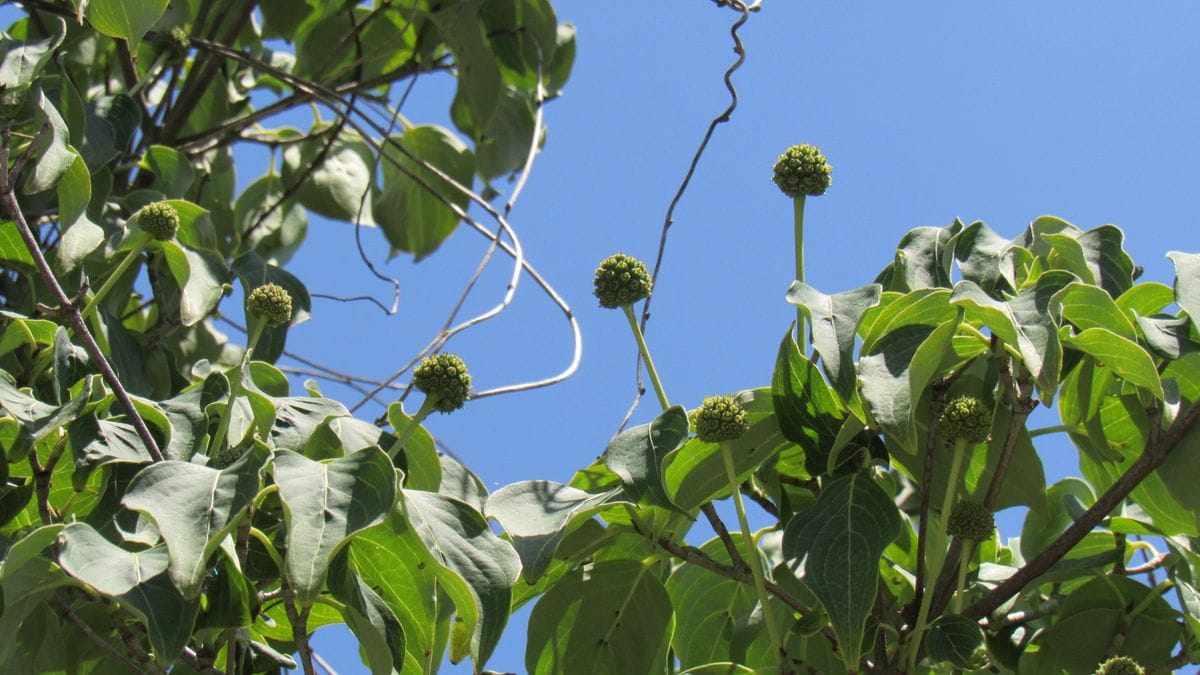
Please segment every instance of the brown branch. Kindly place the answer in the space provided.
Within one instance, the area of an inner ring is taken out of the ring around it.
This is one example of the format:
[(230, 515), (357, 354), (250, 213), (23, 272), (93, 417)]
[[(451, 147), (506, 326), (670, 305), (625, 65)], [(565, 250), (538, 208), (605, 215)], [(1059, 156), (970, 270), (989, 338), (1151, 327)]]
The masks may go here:
[(295, 605), (295, 597), (291, 589), (285, 584), (283, 588), (283, 604), (290, 623), (292, 627), (292, 633), (305, 675), (315, 675), (315, 670), (312, 658), (311, 648), (308, 642), (308, 636), (306, 628), (309, 609), (298, 610)]
[(1028, 417), (1036, 407), (1036, 403), (1032, 400), (1032, 386), (1029, 372), (1023, 365), (1018, 365), (1019, 371), (1015, 381), (1007, 365), (1010, 360), (1001, 353), (1000, 376), (1008, 393), (1011, 416), (1009, 427), (997, 464), (983, 501), (988, 510), (994, 509), (1005, 476)]
[(0, 141), (0, 203), (6, 216), (14, 223), (32, 257), (39, 272), (58, 304), (60, 311), (82, 342), (85, 349), (129, 418), (136, 432), (154, 461), (160, 461), (164, 459), (158, 445), (103, 352), (85, 323), (79, 308), (65, 292), (50, 267), (25, 219), (13, 190), (12, 177), (7, 169), (9, 145), (9, 132), (6, 128)]
[(1162, 567), (1168, 558), (1169, 554), (1164, 552), (1157, 555), (1145, 563), (1131, 568), (1124, 568), (1120, 573), (1126, 575), (1133, 575), (1147, 573)]
[[(710, 525), (716, 533), (730, 557), (731, 561), (735, 567), (743, 568), (748, 570), (745, 562), (732, 539), (726, 526), (717, 513), (714, 506), (709, 502), (701, 506), (701, 512), (704, 514)], [(749, 545), (754, 545), (750, 541)]]
[(1177, 418), (1167, 431), (1155, 434), (1137, 459), (1123, 475), (1056, 540), (1040, 554), (979, 600), (966, 609), (965, 614), (973, 619), (987, 616), (1007, 600), (1017, 594), (1062, 558), (1089, 533), (1165, 460), (1185, 436), (1195, 428), (1200, 420), (1200, 402), (1195, 402)]
[[(699, 549), (691, 546), (681, 546), (665, 536), (655, 540), (660, 547), (683, 562), (692, 564), (726, 578), (746, 584), (753, 584), (753, 576), (749, 568), (744, 566), (739, 567), (722, 563), (709, 556)], [(770, 580), (765, 580), (766, 590), (792, 609), (803, 614), (811, 611), (779, 586)]]
[(765, 494), (761, 491), (755, 488), (748, 480), (742, 483), (741, 488), (744, 495), (753, 501), (764, 511), (773, 517), (778, 521), (780, 517), (780, 512), (778, 506)]
[(68, 604), (56, 595), (50, 597), (50, 603), (61, 617), (71, 624), (85, 636), (129, 671), (134, 673), (143, 674), (147, 672), (129, 657), (118, 650), (106, 640), (99, 635), (85, 622), (80, 618)]

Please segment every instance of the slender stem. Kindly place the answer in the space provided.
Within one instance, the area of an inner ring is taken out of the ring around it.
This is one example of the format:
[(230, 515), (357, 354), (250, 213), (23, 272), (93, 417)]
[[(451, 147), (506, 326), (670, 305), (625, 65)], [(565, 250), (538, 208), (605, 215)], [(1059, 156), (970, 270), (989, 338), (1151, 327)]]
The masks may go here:
[(131, 265), (140, 255), (149, 239), (149, 235), (139, 232), (134, 238), (134, 246), (125, 257), (108, 277), (100, 288), (89, 301), (82, 312), (82, 316), (85, 320), (90, 318), (95, 312), (104, 298), (111, 290)]
[[(953, 454), (952, 463), (938, 520), (938, 541), (944, 543), (946, 535), (946, 525), (955, 494), (967, 444), (964, 439), (956, 439)], [(916, 625), (912, 633), (909, 655), (909, 672), (914, 672), (919, 654), (921, 642), (932, 602), (935, 593), (927, 592), (923, 594)], [(936, 580), (940, 574), (942, 560), (936, 559), (927, 562), (928, 579)], [(939, 558), (944, 556), (945, 552), (941, 550)], [(927, 523), (922, 523), (922, 528), (926, 527)]]
[(265, 328), (266, 320), (252, 319), (253, 324), (249, 335), (246, 349), (240, 366), (238, 379), (231, 385), (227, 404), (222, 414), (216, 434), (210, 440), (208, 457), (215, 457), (217, 452), (222, 448), (228, 431), (233, 409), (244, 388), (245, 367), (251, 360), (253, 351)]
[(393, 445), (389, 454), (393, 459), (396, 453), (400, 451), (424, 419), (434, 410), (440, 397), (429, 395), (426, 396), (421, 405), (411, 418), (409, 422), (403, 430), (397, 430), (400, 434), (397, 441)]
[[(793, 202), (794, 208), (794, 240), (795, 262), (795, 280), (803, 282), (805, 278), (804, 271), (804, 221), (805, 195), (801, 195), (794, 198)], [(802, 309), (797, 305), (796, 336), (798, 345), (802, 353), (806, 351), (806, 338), (805, 315)]]
[(765, 586), (761, 562), (757, 546), (751, 532), (738, 484), (732, 456), (728, 441), (721, 441), (720, 446), (725, 468), (736, 510), (744, 541), (751, 558), (748, 562), (763, 611), (769, 637), (776, 654), (782, 657), (782, 644)]
[(115, 648), (106, 640), (97, 634), (86, 622), (81, 619), (67, 603), (57, 596), (51, 596), (50, 601), (59, 615), (65, 619), (90, 640), (127, 669), (134, 673), (143, 673), (144, 671), (139, 665), (126, 655)]
[(1036, 437), (1038, 436), (1070, 431), (1070, 427), (1066, 425), (1056, 425), (1030, 430), (1028, 432), (1031, 437)]
[(651, 381), (662, 409), (667, 410), (670, 405), (653, 362), (642, 332), (633, 312), (631, 305), (627, 304), (621, 307), (627, 318), (646, 366), (648, 375)]
[(970, 560), (974, 553), (975, 544), (972, 541), (964, 546), (963, 553), (958, 562), (958, 571), (955, 595), (952, 602), (953, 613), (960, 614), (962, 610), (962, 605), (965, 585), (966, 575)]

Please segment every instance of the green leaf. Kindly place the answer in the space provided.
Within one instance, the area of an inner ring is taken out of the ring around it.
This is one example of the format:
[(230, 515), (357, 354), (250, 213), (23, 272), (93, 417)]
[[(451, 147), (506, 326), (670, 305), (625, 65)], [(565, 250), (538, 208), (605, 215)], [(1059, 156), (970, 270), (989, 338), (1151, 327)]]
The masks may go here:
[[(869, 472), (861, 471), (833, 481), (823, 488), (816, 504), (791, 520), (784, 530), (783, 551), (790, 565), (804, 565), (803, 581), (821, 601), (841, 645), (861, 645), (867, 618), (874, 604), (878, 583), (880, 558), (887, 545), (900, 534), (901, 522), (898, 510), (890, 497), (879, 488)], [(844, 650), (843, 657), (848, 669), (855, 670), (859, 655), (853, 650)]]
[(628, 502), (622, 499), (622, 490), (616, 489), (597, 494), (591, 494), (563, 484), (544, 480), (534, 480), (515, 483), (504, 487), (489, 497), (486, 506), (486, 515), (497, 520), (511, 539), (522, 564), (522, 573), (526, 583), (533, 584), (539, 580), (552, 560), (559, 544), (572, 528), (609, 505)]
[(664, 484), (663, 466), (665, 458), (687, 440), (689, 427), (686, 411), (680, 406), (673, 406), (662, 413), (650, 423), (625, 430), (613, 438), (604, 452), (605, 464), (608, 469), (620, 477), (626, 493), (630, 499), (640, 504), (647, 504), (669, 508), (676, 508)]
[(1001, 261), (1010, 244), (1009, 240), (1003, 238), (981, 221), (976, 221), (962, 229), (955, 237), (952, 243), (955, 258), (964, 280), (973, 282), (990, 294), (994, 294), (1003, 278), (1001, 270)]
[(85, 212), (92, 199), (92, 178), (81, 155), (76, 153), (72, 162), (58, 183), (56, 188), (59, 201), (59, 216), (64, 229), (61, 241), (55, 251), (55, 260), (61, 269), (68, 272), (73, 270), (91, 253), (104, 243), (105, 235), (104, 229), (92, 221)]
[(54, 52), (62, 42), (66, 32), (66, 24), (62, 18), (53, 17), (52, 34), (42, 39), (22, 41), (13, 39), (6, 34), (0, 36), (0, 89), (15, 89), (27, 87), (33, 83), (52, 57)]
[(1067, 339), (1068, 344), (1091, 356), (1126, 381), (1146, 390), (1160, 400), (1164, 398), (1162, 384), (1153, 359), (1146, 351), (1135, 342), (1123, 337), (1105, 328), (1096, 327), (1084, 330), (1075, 336)]
[(950, 663), (954, 668), (962, 670), (973, 670), (983, 666), (982, 659), (976, 656), (976, 651), (983, 646), (984, 634), (977, 622), (959, 614), (947, 614), (939, 617), (931, 623), (925, 638), (925, 645), (928, 657), (936, 663), (945, 662)]
[(97, 418), (92, 413), (80, 417), (71, 422), (68, 428), (70, 443), (77, 468), (82, 469), (81, 475), (85, 475), (92, 469), (109, 463), (120, 463), (147, 464), (153, 461), (133, 426), (126, 423)]
[(588, 568), (574, 570), (553, 586), (538, 602), (530, 616), (525, 661), (527, 672), (532, 675), (590, 673), (659, 673), (664, 669), (673, 628), (672, 605), (667, 592), (651, 567), (634, 560), (609, 560), (596, 563)]
[(309, 397), (285, 397), (273, 400), (276, 407), (275, 420), (270, 432), (268, 443), (274, 450), (289, 450), (294, 452), (303, 453), (310, 440), (322, 425), (337, 418), (349, 416), (349, 411), (344, 405), (333, 399)]
[(801, 353), (789, 329), (780, 344), (772, 381), (771, 398), (776, 419), (782, 436), (802, 447), (806, 469), (813, 474), (822, 474), (831, 447), (845, 416), (837, 396), (831, 391), (815, 365)]
[(950, 345), (959, 321), (956, 317), (934, 328), (922, 325), (907, 326), (890, 333), (877, 343), (873, 352), (861, 358), (859, 364), (862, 396), (869, 413), (877, 425), (897, 443), (911, 453), (916, 452), (917, 434), (915, 419), (922, 394), (942, 369), (945, 361), (953, 357)]
[(466, 0), (442, 7), (430, 16), (441, 31), (445, 44), (453, 55), (457, 69), (458, 88), (455, 98), (465, 100), (476, 128), (485, 128), (496, 108), (502, 79), (496, 56), (488, 45), (479, 15), (485, 0)]
[(1176, 251), (1172, 251), (1166, 255), (1174, 264), (1176, 275), (1174, 286), (1174, 295), (1176, 303), (1195, 321), (1200, 321), (1200, 254), (1189, 254)]
[(293, 587), (301, 605), (310, 606), (321, 591), (332, 556), (355, 534), (379, 522), (391, 510), (396, 498), (394, 470), (386, 455), (376, 447), (327, 462), (315, 462), (289, 450), (276, 453), (273, 463), (274, 476), (285, 511), (288, 543), (284, 570), (289, 584)]
[(350, 562), (362, 580), (378, 594), (392, 611), (402, 625), (405, 637), (404, 668), (400, 672), (431, 672), (442, 659), (446, 636), (439, 632), (440, 617), (448, 613), (443, 593), (437, 592), (437, 578), (429, 553), (420, 539), (403, 518), (390, 518), (389, 522), (367, 529), (355, 537), (348, 547)]
[(952, 291), (942, 288), (923, 288), (901, 295), (893, 292), (883, 293), (880, 304), (868, 310), (864, 315), (859, 327), (859, 331), (862, 338), (861, 354), (872, 350), (877, 342), (887, 334), (907, 325), (938, 325), (957, 316), (957, 309), (949, 304)]
[(1172, 360), (1177, 359), (1186, 354), (1200, 351), (1200, 343), (1192, 339), (1190, 330), (1191, 320), (1186, 317), (1146, 317), (1138, 316), (1137, 323), (1147, 344), (1157, 352)]
[(79, 416), (91, 397), (93, 389), (93, 382), (90, 378), (77, 396), (63, 406), (55, 406), (44, 403), (17, 389), (9, 379), (7, 373), (0, 372), (0, 407), (20, 423), (18, 441), (9, 453), (23, 455), (31, 445), (39, 442), (75, 420)]
[(437, 492), (464, 502), (470, 505), (478, 511), (483, 512), (489, 496), (488, 491), (482, 480), (477, 475), (456, 459), (447, 455), (440, 455), (438, 458), (441, 470), (440, 480)]
[(348, 556), (345, 550), (334, 559), (329, 572), (329, 589), (334, 598), (343, 604), (342, 614), (351, 630), (358, 639), (360, 649), (372, 673), (376, 675), (388, 675), (402, 668), (405, 660), (405, 635), (399, 620), (382, 597), (352, 571), (348, 564)]
[(1069, 496), (1089, 507), (1095, 500), (1095, 495), (1085, 482), (1077, 478), (1068, 477), (1051, 486), (1047, 492), (1048, 514), (1042, 514), (1032, 510), (1026, 515), (1020, 538), (1020, 551), (1025, 560), (1032, 560), (1055, 540), (1074, 521), (1066, 508), (1066, 500)]
[[(757, 389), (736, 393), (735, 397), (747, 413), (750, 427), (742, 436), (729, 442), (734, 461), (734, 470), (739, 479), (744, 479), (753, 471), (776, 456), (790, 468), (797, 466), (802, 474), (805, 453), (782, 435), (773, 410), (773, 398), (767, 389)], [(690, 512), (705, 503), (729, 492), (729, 484), (719, 443), (704, 443), (694, 436), (668, 457), (664, 475), (665, 483), (674, 503), (684, 510)]]
[(955, 236), (963, 227), (961, 222), (957, 221), (944, 228), (928, 227), (914, 228), (904, 235), (897, 247), (894, 261), (882, 272), (877, 280), (889, 291), (907, 292), (919, 289), (951, 286), (950, 272), (954, 256), (951, 244)]
[(511, 545), (495, 536), (484, 517), (466, 504), (436, 493), (404, 489), (403, 498), (407, 519), (424, 544), (437, 568), (435, 572), (440, 583), (454, 601), (458, 619), (451, 640), (451, 660), (456, 662), (470, 654), (477, 670), (481, 670), (492, 653), (507, 622), (511, 608), (512, 588), (520, 574), (520, 559)]
[(319, 135), (305, 142), (289, 144), (284, 154), (282, 179), (285, 189), (293, 190), (296, 200), (313, 212), (335, 220), (373, 224), (372, 216), (371, 189), (375, 159), (370, 146), (355, 133), (343, 131), (331, 145), (327, 135)]
[(246, 187), (237, 198), (234, 211), (234, 227), (240, 242), (237, 253), (255, 249), (263, 256), (279, 264), (285, 262), (304, 240), (308, 229), (307, 211), (293, 198), (288, 198), (283, 181), (279, 176), (272, 173), (258, 179)]
[[(419, 425), (408, 437), (404, 445), (400, 450), (400, 465), (405, 473), (405, 488), (429, 491), (438, 491), (442, 480), (442, 468), (434, 439), (424, 427)], [(388, 406), (387, 417), (397, 435), (402, 434), (413, 421), (404, 410), (402, 402), (398, 401)]]
[(446, 129), (436, 126), (418, 126), (407, 130), (400, 138), (392, 138), (386, 150), (396, 160), (383, 163), (383, 192), (375, 202), (374, 215), (390, 244), (394, 255), (397, 251), (411, 252), (418, 261), (433, 252), (454, 231), (469, 200), (465, 193), (420, 164), (427, 163), (466, 188), (470, 189), (476, 161), (466, 145)]
[(1070, 283), (1057, 293), (1051, 304), (1061, 306), (1061, 316), (1075, 325), (1078, 329), (1103, 328), (1129, 340), (1136, 340), (1137, 333), (1128, 316), (1104, 290), (1094, 285), (1078, 283)]
[(219, 629), (247, 627), (253, 624), (255, 609), (258, 605), (257, 592), (253, 584), (238, 568), (237, 563), (222, 555), (211, 570), (211, 576), (205, 585), (206, 608), (198, 627)]
[(831, 380), (836, 391), (846, 400), (852, 395), (855, 385), (855, 372), (853, 360), (853, 352), (858, 325), (866, 311), (879, 303), (882, 288), (879, 284), (871, 284), (829, 296), (802, 282), (797, 281), (792, 284), (787, 293), (787, 301), (802, 308), (808, 316), (812, 329), (812, 344), (820, 356), (823, 368)]
[(539, 73), (544, 80), (554, 59), (557, 46), (557, 21), (554, 9), (548, 0), (516, 0), (512, 2), (487, 2), (482, 5), (480, 12), (484, 32), (505, 81), (528, 91), (536, 90)]
[(190, 162), (184, 154), (170, 147), (158, 145), (151, 145), (138, 163), (139, 168), (152, 172), (155, 178), (152, 188), (170, 198), (183, 199), (194, 181), (195, 175)]
[(1058, 329), (1049, 313), (1051, 303), (1056, 293), (1076, 279), (1067, 272), (1056, 271), (1043, 274), (1032, 287), (1026, 288), (1015, 297), (1005, 302), (994, 300), (973, 282), (965, 281), (955, 286), (950, 303), (964, 307), (968, 320), (982, 322), (999, 338), (1018, 349), (1025, 366), (1035, 377), (1039, 394), (1044, 402), (1049, 404), (1056, 393), (1062, 358), (1062, 347), (1058, 337)]
[(1135, 285), (1116, 299), (1116, 305), (1127, 313), (1131, 312), (1141, 316), (1149, 316), (1160, 312), (1174, 301), (1174, 291), (1169, 287), (1157, 282), (1148, 282)]
[(131, 49), (135, 48), (145, 34), (158, 20), (168, 5), (168, 0), (90, 0), (87, 4), (86, 15), (92, 26), (105, 35), (129, 41)]
[(128, 487), (121, 503), (129, 509), (143, 513), (151, 519), (160, 531), (169, 555), (169, 575), (176, 586), (187, 598), (194, 598), (201, 590), (210, 557), (257, 493), (260, 485), (259, 472), (268, 459), (266, 449), (256, 445), (246, 452), (233, 464), (221, 471), (187, 462), (169, 461), (155, 463), (138, 473)]
[(533, 144), (536, 124), (534, 108), (535, 102), (531, 94), (507, 85), (502, 88), (497, 107), (486, 128), (477, 131), (476, 158), (478, 174), (486, 181), (520, 170), (524, 165), (528, 156), (537, 149)]
[(22, 193), (27, 194), (36, 194), (53, 188), (70, 168), (78, 154), (69, 145), (69, 131), (64, 120), (55, 106), (41, 90), (37, 88), (35, 95), (40, 114), (35, 120), (37, 127), (48, 126), (48, 133), (41, 134), (35, 142), (32, 151), (33, 163), (22, 186)]
[(4, 581), (8, 576), (16, 572), (27, 563), (37, 557), (48, 547), (56, 541), (64, 526), (60, 524), (55, 524), (40, 527), (30, 532), (9, 546), (0, 562), (0, 582)]
[(58, 556), (58, 562), (67, 573), (105, 595), (118, 596), (127, 593), (137, 585), (166, 571), (168, 566), (168, 554), (165, 547), (159, 546), (137, 552), (127, 551), (111, 543), (88, 524), (77, 522), (66, 526), (59, 535), (61, 549)]
[(37, 274), (33, 258), (20, 235), (14, 222), (6, 219), (0, 222), (0, 262), (3, 262), (5, 267), (19, 271), (27, 275)]
[(213, 252), (193, 249), (179, 244), (174, 241), (164, 241), (157, 244), (161, 248), (173, 278), (181, 288), (180, 305), (180, 320), (183, 326), (192, 326), (205, 319), (215, 308), (226, 293), (229, 271), (223, 257)]

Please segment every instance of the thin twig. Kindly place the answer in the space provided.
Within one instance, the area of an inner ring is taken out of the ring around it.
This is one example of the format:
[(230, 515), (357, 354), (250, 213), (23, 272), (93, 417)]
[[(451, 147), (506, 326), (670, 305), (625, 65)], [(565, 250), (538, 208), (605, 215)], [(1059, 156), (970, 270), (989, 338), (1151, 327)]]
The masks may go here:
[(312, 657), (312, 651), (308, 641), (308, 636), (306, 626), (309, 609), (298, 610), (295, 605), (295, 596), (291, 589), (285, 585), (283, 589), (283, 597), (282, 602), (292, 628), (292, 633), (305, 675), (316, 675)]
[[(680, 560), (697, 566), (729, 579), (748, 584), (753, 584), (752, 574), (748, 566), (735, 566), (722, 563), (712, 558), (698, 548), (687, 546), (682, 546), (665, 536), (656, 540), (660, 547)], [(803, 614), (811, 610), (776, 584), (769, 580), (765, 580), (766, 590), (794, 610)]]

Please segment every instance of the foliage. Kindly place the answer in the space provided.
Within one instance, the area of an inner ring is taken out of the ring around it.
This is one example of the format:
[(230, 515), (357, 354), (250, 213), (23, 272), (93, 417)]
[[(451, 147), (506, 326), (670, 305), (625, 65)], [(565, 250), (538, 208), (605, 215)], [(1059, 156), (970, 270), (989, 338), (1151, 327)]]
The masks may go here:
[[(710, 400), (700, 419), (723, 433), (698, 433), (686, 407), (669, 403), (628, 300), (610, 303), (627, 317), (663, 410), (653, 421), (624, 430), (567, 484), (531, 479), (489, 493), (466, 467), (439, 453), (421, 422), (439, 403), (435, 394), (410, 418), (399, 401), (374, 425), (314, 388), (297, 397), (276, 361), (293, 326), (313, 309), (303, 282), (281, 267), (304, 238), (309, 213), (381, 228), (394, 252), (427, 257), (477, 205), (506, 226), (498, 210), (471, 188), (527, 167), (540, 141), (540, 107), (564, 85), (573, 59), (573, 36), (544, 0), (385, 1), (372, 4), (92, 0), (86, 3), (38, 2), (2, 37), (0, 183), (3, 332), (0, 336), (0, 628), (0, 664), (10, 672), (274, 672), (299, 666), (314, 673), (308, 636), (322, 625), (346, 623), (370, 672), (434, 672), (445, 656), (484, 669), (513, 610), (533, 602), (525, 663), (530, 673), (790, 672), (1090, 672), (1120, 656), (1152, 669), (1200, 662), (1200, 506), (1195, 489), (1200, 437), (1200, 255), (1172, 251), (1176, 285), (1140, 282), (1117, 227), (1082, 228), (1044, 216), (1010, 240), (978, 222), (912, 230), (900, 240), (895, 261), (859, 288), (818, 290), (798, 279), (786, 295), (813, 329), (783, 335), (771, 382)], [(395, 108), (371, 108), (404, 80), (432, 71), (453, 73), (459, 85), (450, 113), (458, 131), (408, 122)], [(1035, 443), (1057, 431), (1078, 447), (1082, 476), (1047, 486)], [(1028, 509), (1020, 537), (947, 526), (954, 504), (972, 503), (974, 526), (1013, 506)], [(250, 142), (272, 148), (272, 169), (236, 194), (233, 150)], [(433, 384), (451, 387), (456, 405), (470, 382), (463, 364), (445, 355)], [(278, 114), (312, 103), (317, 111), (309, 130), (264, 126)], [(250, 309), (246, 346), (232, 345), (213, 322)], [(173, 237), (145, 236), (137, 213), (168, 213), (179, 221)], [(1030, 430), (1027, 424), (1038, 403), (1058, 408), (1061, 427)], [(730, 533), (713, 505), (733, 500), (741, 531)], [(686, 543), (701, 514), (718, 536), (697, 546)], [(770, 517), (767, 528), (750, 531), (744, 498)]]

